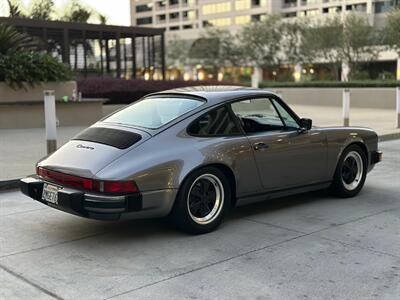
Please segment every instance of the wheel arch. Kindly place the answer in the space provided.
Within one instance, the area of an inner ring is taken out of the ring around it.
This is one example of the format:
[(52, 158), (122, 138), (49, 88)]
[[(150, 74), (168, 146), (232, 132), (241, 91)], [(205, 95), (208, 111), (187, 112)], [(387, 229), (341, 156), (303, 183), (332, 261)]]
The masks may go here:
[(363, 151), (367, 159), (367, 165), (369, 164), (368, 149), (365, 143), (361, 142), (362, 141), (358, 141), (356, 142), (355, 142), (351, 144), (346, 147), (347, 148), (352, 145), (358, 145)]
[(208, 163), (210, 164), (206, 164), (198, 166), (194, 168), (184, 176), (181, 182), (180, 181), (178, 195), (182, 187), (182, 184), (186, 181), (189, 176), (195, 172), (204, 168), (211, 167), (218, 169), (223, 172), (226, 176), (230, 184), (231, 195), (232, 195), (231, 201), (231, 205), (233, 208), (236, 204), (236, 177), (233, 171), (230, 167), (225, 164), (221, 163)]
[(351, 141), (345, 144), (341, 150), (337, 158), (336, 163), (336, 168), (345, 150), (351, 146), (356, 145), (360, 147), (363, 151), (367, 160), (367, 167), (369, 164), (369, 160), (368, 149), (365, 143), (361, 140), (357, 140), (355, 141)]

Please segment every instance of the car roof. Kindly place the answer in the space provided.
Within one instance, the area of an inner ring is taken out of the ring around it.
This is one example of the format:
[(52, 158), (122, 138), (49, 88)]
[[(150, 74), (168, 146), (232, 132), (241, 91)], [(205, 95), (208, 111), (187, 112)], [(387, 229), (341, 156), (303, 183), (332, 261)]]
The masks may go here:
[(273, 92), (268, 90), (262, 89), (239, 86), (232, 86), (220, 85), (218, 86), (197, 86), (172, 89), (160, 92), (154, 93), (148, 96), (163, 95), (182, 95), (199, 97), (207, 100), (209, 105), (214, 105), (231, 99), (252, 96), (273, 95), (277, 95)]

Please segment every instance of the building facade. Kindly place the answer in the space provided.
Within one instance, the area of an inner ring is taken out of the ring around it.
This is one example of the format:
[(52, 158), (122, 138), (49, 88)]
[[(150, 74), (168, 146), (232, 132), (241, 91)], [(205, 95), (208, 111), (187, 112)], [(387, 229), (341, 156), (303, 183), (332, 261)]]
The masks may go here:
[[(366, 17), (371, 25), (379, 27), (385, 25), (386, 13), (396, 6), (400, 6), (400, 0), (131, 0), (131, 21), (133, 26), (140, 26), (166, 29), (166, 40), (182, 39), (194, 41), (199, 38), (207, 27), (216, 27), (234, 32), (249, 23), (262, 20), (268, 14), (279, 15), (288, 21), (298, 18), (311, 18), (315, 20), (338, 16), (342, 17), (350, 13), (356, 13)], [(375, 65), (369, 69), (376, 68), (376, 72), (380, 74), (389, 73), (394, 74), (400, 81), (400, 59), (395, 51), (383, 51)], [(342, 69), (342, 79), (347, 77), (343, 72), (346, 68)]]
[(393, 8), (395, 4), (400, 4), (400, 0), (131, 0), (131, 21), (133, 26), (141, 26), (161, 28), (166, 29), (167, 37), (176, 36), (183, 39), (193, 39), (199, 36), (204, 29), (210, 26), (219, 27), (231, 30), (237, 30), (242, 26), (251, 22), (261, 20), (267, 14), (278, 14), (284, 18), (309, 17), (322, 18), (335, 15), (343, 15), (350, 12), (363, 14), (370, 19), (371, 24), (381, 25), (384, 21), (386, 12)]

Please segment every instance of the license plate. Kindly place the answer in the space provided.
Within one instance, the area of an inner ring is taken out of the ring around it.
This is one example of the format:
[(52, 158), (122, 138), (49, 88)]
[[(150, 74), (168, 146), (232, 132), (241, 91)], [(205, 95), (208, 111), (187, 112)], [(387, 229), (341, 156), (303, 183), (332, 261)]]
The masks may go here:
[(52, 204), (58, 205), (58, 191), (62, 189), (63, 188), (59, 187), (49, 184), (45, 183), (43, 188), (42, 199), (42, 200)]

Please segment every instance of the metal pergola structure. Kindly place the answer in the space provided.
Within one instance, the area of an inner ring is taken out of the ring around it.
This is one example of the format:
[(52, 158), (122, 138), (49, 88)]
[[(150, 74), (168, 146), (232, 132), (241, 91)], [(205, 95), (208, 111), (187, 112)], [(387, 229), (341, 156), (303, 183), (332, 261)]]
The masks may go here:
[[(137, 74), (152, 73), (156, 69), (160, 70), (162, 79), (165, 79), (165, 30), (156, 28), (138, 27), (116, 26), (58, 21), (48, 21), (23, 18), (12, 18), (0, 17), (0, 23), (5, 23), (13, 26), (18, 30), (43, 40), (43, 49), (51, 52), (58, 51), (60, 54), (60, 59), (71, 67), (77, 69), (78, 61), (77, 53), (84, 59), (80, 63), (84, 75), (86, 76), (88, 72), (88, 59), (90, 53), (95, 58), (96, 65), (101, 73), (107, 75), (113, 75), (119, 78), (127, 74), (128, 69), (130, 69), (132, 78), (136, 78)], [(93, 46), (96, 42), (97, 51), (93, 51)], [(74, 65), (70, 60), (75, 59)], [(92, 52), (98, 52), (97, 56)]]

